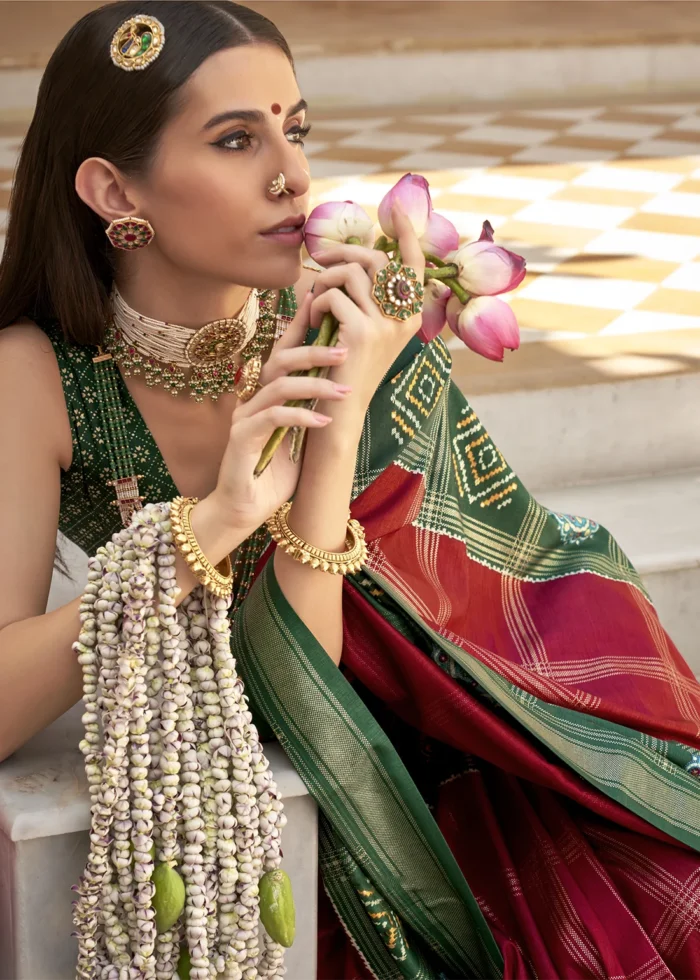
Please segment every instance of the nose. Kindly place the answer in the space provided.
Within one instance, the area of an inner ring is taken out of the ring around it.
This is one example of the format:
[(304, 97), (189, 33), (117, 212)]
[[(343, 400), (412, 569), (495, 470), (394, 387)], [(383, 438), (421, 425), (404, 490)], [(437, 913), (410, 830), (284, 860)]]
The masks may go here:
[[(279, 197), (302, 197), (309, 193), (311, 180), (307, 163), (298, 146), (290, 145), (289, 141), (285, 139), (289, 150), (277, 158), (277, 170), (268, 183), (268, 196), (272, 199)], [(276, 193), (274, 183), (281, 173), (284, 178), (284, 188), (281, 193)]]

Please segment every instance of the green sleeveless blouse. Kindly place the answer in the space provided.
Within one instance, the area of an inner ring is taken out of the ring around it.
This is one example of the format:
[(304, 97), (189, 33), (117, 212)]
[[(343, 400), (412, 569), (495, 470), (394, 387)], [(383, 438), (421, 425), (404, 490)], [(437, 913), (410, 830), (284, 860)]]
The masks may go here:
[[(62, 533), (90, 556), (122, 527), (114, 489), (108, 485), (112, 472), (101, 416), (93, 358), (97, 355), (97, 349), (89, 346), (71, 344), (64, 337), (60, 325), (54, 321), (43, 321), (38, 324), (51, 341), (58, 363), (72, 434), (72, 462), (68, 471), (62, 471), (59, 528)], [(169, 472), (158, 447), (144, 419), (129, 392), (120, 372), (116, 371), (118, 395), (136, 473), (143, 475), (139, 488), (145, 504), (173, 499), (179, 492)], [(293, 317), (297, 307), (293, 286), (281, 290), (277, 311)]]

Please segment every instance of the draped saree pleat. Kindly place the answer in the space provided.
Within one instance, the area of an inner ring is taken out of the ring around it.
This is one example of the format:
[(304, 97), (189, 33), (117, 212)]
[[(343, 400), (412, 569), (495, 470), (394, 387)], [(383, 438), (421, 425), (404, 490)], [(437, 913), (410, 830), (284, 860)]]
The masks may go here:
[[(319, 978), (587, 977), (650, 980), (700, 976), (700, 786), (687, 767), (700, 740), (700, 687), (661, 626), (637, 573), (608, 531), (585, 518), (550, 513), (531, 498), (449, 376), (449, 354), (440, 340), (407, 350), (374, 397), (359, 450), (352, 512), (367, 528), (368, 567), (343, 583), (344, 649), (339, 670), (293, 611), (276, 581), (270, 550), (259, 563), (256, 581), (234, 625), (233, 644), (253, 705), (283, 745), (320, 806), (322, 887)], [(347, 938), (345, 950), (339, 948), (338, 920)]]

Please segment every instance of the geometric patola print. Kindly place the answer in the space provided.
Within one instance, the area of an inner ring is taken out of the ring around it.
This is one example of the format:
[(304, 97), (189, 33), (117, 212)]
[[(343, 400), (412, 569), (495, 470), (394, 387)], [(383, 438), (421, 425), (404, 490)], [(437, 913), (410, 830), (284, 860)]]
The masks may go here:
[(464, 416), (456, 425), (458, 432), (452, 439), (452, 457), (459, 494), (468, 498), (470, 504), (478, 502), (482, 509), (496, 504), (499, 510), (511, 502), (511, 495), (518, 487), (514, 474), (473, 411), (467, 406), (461, 411)]
[(392, 380), (394, 387), (391, 397), (391, 417), (394, 423), (392, 434), (401, 446), (412, 440), (430, 414), (441, 396), (446, 383), (450, 377), (451, 359), (442, 340), (437, 338), (431, 343), (425, 346), (421, 356), (414, 359), (409, 366)]

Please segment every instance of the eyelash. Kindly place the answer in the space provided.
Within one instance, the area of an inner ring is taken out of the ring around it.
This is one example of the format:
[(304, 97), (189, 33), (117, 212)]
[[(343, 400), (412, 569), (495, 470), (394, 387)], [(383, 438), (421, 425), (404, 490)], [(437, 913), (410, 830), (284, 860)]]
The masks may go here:
[[(235, 133), (225, 136), (214, 144), (218, 147), (231, 152), (243, 152), (249, 148), (250, 142), (244, 146), (234, 146), (226, 145), (233, 142), (237, 142), (243, 139), (251, 140), (251, 135), (245, 131), (236, 131)], [(298, 125), (290, 130), (288, 135), (293, 134), (297, 135), (301, 138), (290, 141), (304, 147), (304, 141), (313, 127), (309, 124), (305, 126)]]

